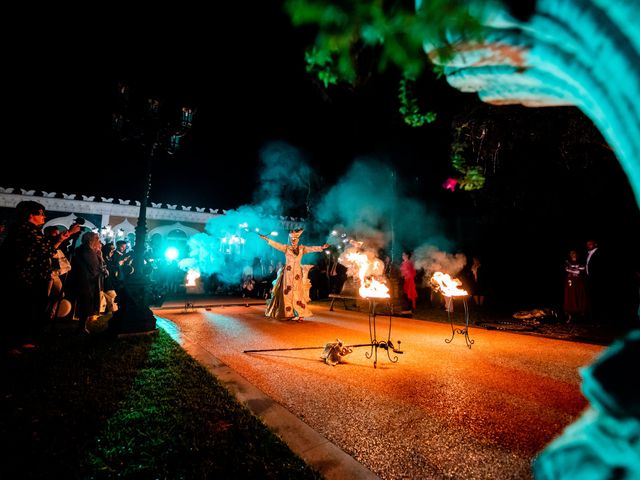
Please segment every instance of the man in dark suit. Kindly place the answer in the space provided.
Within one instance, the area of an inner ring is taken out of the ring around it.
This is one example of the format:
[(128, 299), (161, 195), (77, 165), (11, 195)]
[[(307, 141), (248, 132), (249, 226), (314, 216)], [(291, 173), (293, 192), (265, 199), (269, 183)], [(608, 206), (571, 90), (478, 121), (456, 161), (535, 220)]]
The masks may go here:
[(587, 252), (586, 267), (588, 293), (592, 310), (592, 320), (597, 323), (601, 323), (604, 319), (605, 305), (607, 298), (607, 285), (609, 281), (605, 263), (602, 257), (602, 253), (598, 246), (597, 240), (589, 239), (586, 243)]

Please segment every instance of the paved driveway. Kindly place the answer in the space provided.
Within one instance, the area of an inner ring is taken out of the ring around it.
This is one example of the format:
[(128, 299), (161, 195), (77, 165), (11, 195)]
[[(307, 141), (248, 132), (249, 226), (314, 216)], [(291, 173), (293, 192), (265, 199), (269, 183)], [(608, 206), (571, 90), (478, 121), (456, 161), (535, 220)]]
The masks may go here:
[[(470, 336), (476, 342), (469, 350), (462, 336), (456, 335), (449, 345), (443, 340), (451, 336), (451, 326), (442, 323), (394, 317), (391, 338), (402, 342), (398, 363), (391, 363), (383, 350), (379, 349), (377, 369), (366, 356), (367, 348), (358, 348), (334, 368), (320, 361), (321, 349), (244, 354), (243, 350), (319, 346), (339, 338), (347, 344), (367, 343), (370, 339), (367, 313), (339, 310), (331, 312), (325, 305), (312, 306), (316, 315), (302, 323), (272, 320), (263, 316), (264, 306), (214, 307), (187, 312), (182, 308), (157, 310), (158, 315), (174, 322), (184, 337), (197, 343), (383, 479), (421, 478), (512, 479), (531, 478), (530, 465), (535, 455), (567, 425), (578, 417), (587, 404), (580, 392), (579, 368), (592, 362), (604, 347), (497, 331), (470, 329)], [(377, 316), (378, 340), (386, 339), (389, 317)]]

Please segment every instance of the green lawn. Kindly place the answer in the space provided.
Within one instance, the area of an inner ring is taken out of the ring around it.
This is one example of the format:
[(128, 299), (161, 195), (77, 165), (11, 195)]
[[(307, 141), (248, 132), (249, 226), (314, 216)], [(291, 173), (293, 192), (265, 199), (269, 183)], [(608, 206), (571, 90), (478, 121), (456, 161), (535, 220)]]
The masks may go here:
[(106, 333), (106, 319), (102, 318), (90, 326), (91, 336), (75, 335), (73, 323), (57, 323), (36, 349), (25, 352), (17, 358), (2, 358), (1, 381), (0, 427), (5, 446), (0, 464), (0, 478), (216, 478), (321, 478), (219, 384), (216, 379), (192, 359), (163, 330), (151, 335), (115, 338)]

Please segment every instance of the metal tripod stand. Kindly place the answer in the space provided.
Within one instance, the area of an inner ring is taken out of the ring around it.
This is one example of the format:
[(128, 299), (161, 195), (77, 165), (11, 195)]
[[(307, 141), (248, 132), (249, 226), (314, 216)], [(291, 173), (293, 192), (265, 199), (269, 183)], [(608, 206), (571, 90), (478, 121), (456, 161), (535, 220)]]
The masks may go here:
[[(376, 320), (377, 315), (376, 310), (377, 302), (375, 298), (368, 298), (369, 304), (368, 317), (371, 352), (364, 352), (367, 359), (374, 357), (374, 368), (377, 368), (378, 352), (378, 348), (386, 349), (388, 358), (392, 363), (396, 363), (399, 360), (396, 354), (392, 358), (390, 354), (390, 349), (396, 353), (402, 353), (402, 351), (396, 349), (391, 340), (392, 314), (390, 306), (389, 321), (389, 326), (387, 340), (377, 341)], [(398, 346), (400, 345), (400, 341), (398, 341)]]
[(471, 346), (474, 342), (474, 340), (470, 339), (468, 331), (469, 331), (469, 311), (467, 299), (467, 296), (462, 296), (463, 303), (464, 309), (464, 320), (465, 324), (464, 328), (455, 328), (453, 322), (453, 317), (451, 313), (453, 304), (453, 297), (446, 297), (446, 303), (447, 315), (451, 325), (452, 333), (451, 338), (445, 340), (446, 343), (451, 343), (456, 333), (464, 335), (465, 341), (468, 348), (471, 348)]
[(397, 355), (391, 356), (391, 351), (398, 355), (404, 353), (400, 348), (401, 341), (397, 341), (398, 346), (396, 347), (391, 339), (392, 314), (389, 314), (389, 326), (387, 340), (377, 340), (376, 319), (376, 309), (377, 301), (373, 298), (367, 298), (369, 302), (369, 315), (368, 320), (369, 324), (370, 342), (358, 344), (344, 345), (340, 340), (321, 346), (297, 347), (287, 348), (259, 349), (244, 350), (243, 353), (256, 353), (280, 351), (289, 351), (315, 349), (325, 349), (325, 354), (323, 357), (326, 363), (332, 365), (339, 363), (341, 358), (352, 352), (352, 348), (363, 347), (371, 347), (370, 351), (365, 353), (365, 357), (368, 359), (374, 358), (374, 368), (377, 368), (377, 363), (378, 359), (377, 352), (379, 347), (387, 351), (387, 356), (392, 363), (397, 363), (399, 359)]

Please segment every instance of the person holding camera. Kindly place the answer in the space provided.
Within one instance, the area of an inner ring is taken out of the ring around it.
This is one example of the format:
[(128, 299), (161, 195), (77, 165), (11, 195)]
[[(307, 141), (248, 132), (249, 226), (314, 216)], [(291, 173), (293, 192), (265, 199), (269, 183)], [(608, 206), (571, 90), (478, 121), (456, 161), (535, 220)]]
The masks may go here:
[(118, 271), (117, 275), (118, 283), (121, 284), (133, 273), (133, 259), (130, 251), (127, 250), (127, 242), (124, 240), (120, 240), (116, 242), (116, 248), (113, 254), (113, 262), (118, 265)]
[(45, 207), (40, 203), (28, 200), (19, 202), (16, 206), (16, 221), (8, 230), (6, 238), (0, 248), (0, 267), (2, 272), (0, 290), (1, 301), (6, 313), (6, 327), (1, 331), (3, 347), (8, 347), (10, 355), (19, 355), (22, 349), (33, 348), (43, 330), (48, 318), (47, 309), (52, 269), (51, 259), (58, 248), (64, 241), (80, 230), (80, 225), (71, 226), (68, 231), (61, 233), (57, 239), (48, 238), (43, 234), (42, 227), (45, 222)]
[(65, 295), (63, 289), (65, 276), (71, 269), (71, 265), (64, 252), (61, 247), (64, 242), (62, 238), (62, 233), (57, 226), (49, 226), (44, 229), (44, 235), (52, 241), (54, 245), (58, 245), (51, 259), (52, 272), (48, 290), (49, 298), (49, 303), (47, 309), (48, 314), (50, 318), (54, 318), (58, 315), (59, 303)]

